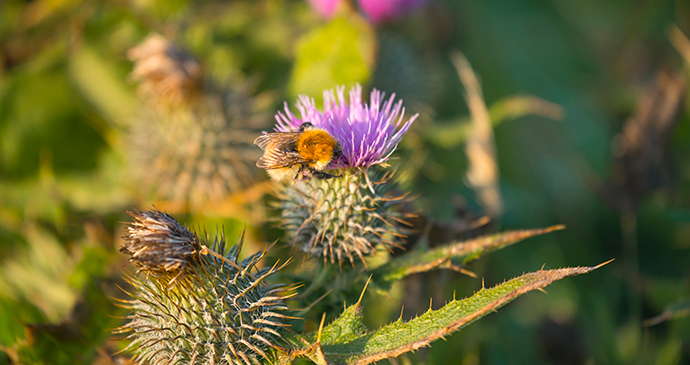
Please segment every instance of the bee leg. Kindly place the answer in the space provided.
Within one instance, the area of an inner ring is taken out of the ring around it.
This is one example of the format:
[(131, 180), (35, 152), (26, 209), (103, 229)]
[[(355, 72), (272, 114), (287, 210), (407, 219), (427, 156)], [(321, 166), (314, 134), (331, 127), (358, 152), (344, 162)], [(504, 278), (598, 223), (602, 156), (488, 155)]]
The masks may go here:
[(310, 172), (312, 176), (318, 179), (329, 179), (338, 177), (342, 177), (342, 175), (334, 175), (321, 171), (311, 169)]
[(295, 176), (294, 181), (301, 181), (308, 180), (311, 178), (311, 174), (307, 167), (301, 166), (303, 167), (300, 167), (296, 175)]
[(303, 173), (298, 173), (300, 174), (296, 175), (294, 181), (302, 181), (309, 180), (310, 178), (310, 176)]

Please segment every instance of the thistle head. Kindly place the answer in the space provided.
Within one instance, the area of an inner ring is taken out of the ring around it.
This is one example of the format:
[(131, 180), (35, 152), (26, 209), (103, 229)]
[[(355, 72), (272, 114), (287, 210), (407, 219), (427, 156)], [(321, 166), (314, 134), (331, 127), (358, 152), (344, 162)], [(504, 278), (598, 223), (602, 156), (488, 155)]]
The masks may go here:
[(172, 113), (149, 107), (143, 108), (130, 125), (125, 152), (131, 166), (137, 192), (147, 198), (169, 201), (179, 206), (188, 206), (193, 210), (221, 201), (251, 186), (258, 179), (258, 173), (253, 166), (261, 154), (252, 143), (252, 139), (262, 125), (266, 125), (269, 118), (258, 100), (259, 96), (251, 96), (243, 91), (231, 91), (223, 98), (202, 97), (198, 99), (193, 108), (180, 109)]
[(151, 35), (140, 45), (129, 50), (128, 57), (135, 62), (131, 78), (138, 81), (140, 94), (147, 102), (130, 124), (125, 152), (133, 169), (137, 192), (148, 198), (169, 201), (175, 206), (188, 206), (192, 209), (220, 201), (246, 188), (255, 182), (257, 175), (252, 166), (260, 154), (252, 147), (251, 138), (266, 122), (268, 115), (261, 110), (259, 97), (253, 97), (243, 90), (221, 90), (215, 87), (201, 88), (213, 84), (212, 80), (202, 80), (202, 71), (199, 63), (181, 48), (169, 40), (159, 35)]
[(350, 90), (349, 101), (345, 100), (345, 87), (324, 91), (324, 112), (317, 109), (313, 99), (300, 95), (297, 105), (301, 119), (292, 114), (286, 104), (284, 112), (278, 112), (276, 131), (285, 132), (299, 130), (305, 125), (323, 129), (335, 138), (340, 148), (339, 153), (335, 153), (329, 168), (340, 168), (340, 175), (325, 179), (313, 178), (286, 186), (280, 197), (281, 218), (283, 225), (297, 250), (319, 257), (326, 261), (342, 263), (347, 260), (354, 266), (357, 261), (365, 262), (366, 257), (382, 248), (387, 249), (397, 246), (399, 238), (403, 236), (404, 214), (397, 211), (395, 206), (404, 200), (406, 194), (397, 193), (393, 173), (386, 170), (382, 164), (389, 159), (403, 136), (418, 115), (406, 119), (402, 101), (395, 101), (395, 95), (385, 99), (385, 93), (375, 90), (371, 92), (369, 104), (362, 102), (362, 88), (358, 85)]
[(303, 95), (299, 96), (296, 107), (300, 112), (300, 118), (296, 117), (289, 109), (286, 102), (284, 112), (278, 112), (276, 116), (277, 124), (276, 131), (284, 132), (297, 130), (302, 123), (308, 122), (318, 128), (326, 129), (341, 145), (341, 156), (330, 165), (334, 168), (365, 168), (382, 163), (388, 160), (397, 147), (399, 142), (417, 117), (417, 114), (406, 120), (405, 113), (401, 100), (395, 101), (395, 93), (386, 100), (384, 93), (375, 89), (371, 92), (369, 104), (362, 102), (362, 88), (358, 84), (349, 91), (349, 102), (345, 96), (345, 86), (337, 87), (335, 92), (333, 89), (324, 91), (324, 112), (318, 110), (313, 99)]
[(135, 264), (139, 271), (155, 274), (183, 273), (193, 262), (197, 261), (201, 248), (196, 235), (191, 232), (166, 213), (156, 210), (127, 212), (135, 220), (125, 228), (124, 244), (119, 251), (130, 257), (129, 261)]
[(127, 54), (128, 58), (135, 63), (134, 68), (130, 76), (134, 80), (139, 82), (139, 92), (150, 98), (157, 104), (161, 106), (174, 108), (185, 104), (196, 96), (200, 90), (201, 80), (201, 68), (198, 62), (189, 54), (173, 42), (158, 34), (152, 34), (137, 46), (130, 49)]
[(131, 311), (128, 323), (118, 329), (118, 333), (126, 333), (131, 341), (126, 350), (136, 353), (135, 360), (145, 363), (186, 364), (219, 364), (248, 365), (260, 363), (264, 360), (272, 361), (276, 351), (285, 351), (281, 347), (286, 321), (294, 318), (283, 314), (287, 309), (283, 301), (290, 296), (283, 295), (287, 288), (280, 284), (268, 284), (267, 280), (282, 267), (275, 266), (259, 269), (256, 264), (264, 257), (266, 250), (243, 260), (238, 259), (243, 240), (227, 249), (222, 235), (211, 241), (207, 237), (201, 238), (183, 227), (167, 214), (154, 210), (144, 212), (132, 212), (134, 222), (127, 226), (124, 245), (121, 250), (147, 275), (128, 275), (127, 279), (134, 289), (130, 294), (134, 300), (123, 301), (123, 306)]

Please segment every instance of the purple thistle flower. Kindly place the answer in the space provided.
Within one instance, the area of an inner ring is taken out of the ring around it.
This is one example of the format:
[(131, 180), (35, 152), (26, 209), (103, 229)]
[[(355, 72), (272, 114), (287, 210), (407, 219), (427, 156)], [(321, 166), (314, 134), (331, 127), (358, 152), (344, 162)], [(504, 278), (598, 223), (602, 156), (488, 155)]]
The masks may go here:
[(359, 5), (362, 10), (373, 23), (380, 23), (397, 19), (422, 7), (428, 0), (358, 0)]
[(332, 18), (336, 13), (338, 9), (342, 4), (343, 0), (307, 0), (312, 9), (322, 18), (328, 20)]
[(331, 164), (331, 168), (344, 168), (367, 167), (385, 162), (395, 150), (399, 142), (418, 115), (417, 113), (404, 123), (405, 110), (402, 106), (402, 100), (394, 102), (395, 94), (391, 95), (389, 99), (385, 101), (385, 93), (374, 89), (371, 93), (369, 106), (362, 102), (362, 87), (358, 85), (349, 90), (350, 101), (346, 103), (344, 86), (337, 87), (335, 93), (333, 89), (324, 91), (324, 112), (320, 112), (316, 107), (313, 99), (300, 94), (296, 105), (301, 114), (301, 119), (294, 116), (289, 109), (286, 102), (284, 113), (279, 111), (276, 116), (277, 124), (275, 129), (280, 132), (296, 131), (302, 123), (309, 122), (316, 127), (326, 129), (342, 146), (342, 156)]

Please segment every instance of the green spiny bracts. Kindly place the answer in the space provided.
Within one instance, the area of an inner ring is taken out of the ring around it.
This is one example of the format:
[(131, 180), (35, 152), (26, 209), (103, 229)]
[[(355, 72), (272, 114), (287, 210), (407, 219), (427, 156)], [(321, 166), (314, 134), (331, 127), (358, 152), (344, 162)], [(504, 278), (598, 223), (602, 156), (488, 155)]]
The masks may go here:
[(269, 285), (265, 280), (285, 265), (257, 269), (256, 264), (265, 256), (266, 250), (243, 260), (238, 259), (243, 239), (229, 248), (225, 256), (218, 254), (226, 251), (224, 236), (216, 237), (209, 248), (204, 244), (211, 241), (207, 237), (201, 238), (183, 227), (167, 214), (152, 209), (151, 211), (130, 213), (136, 221), (127, 227), (122, 252), (128, 254), (144, 275), (128, 275), (127, 279), (134, 289), (129, 295), (134, 299), (122, 302), (124, 307), (132, 311), (128, 323), (118, 329), (117, 333), (127, 333), (132, 342), (125, 350), (135, 352), (137, 361), (153, 364), (223, 364), (242, 365), (259, 364), (272, 360), (277, 351), (281, 351), (282, 336), (289, 316), (282, 314), (288, 309), (283, 301), (292, 295), (283, 295), (288, 288), (280, 284)]
[(399, 246), (399, 238), (404, 237), (401, 224), (406, 225), (403, 214), (395, 210), (395, 205), (405, 200), (405, 195), (397, 196), (391, 193), (396, 184), (393, 180), (393, 172), (376, 166), (367, 170), (347, 169), (341, 171), (342, 176), (329, 179), (312, 179), (287, 185), (283, 191), (280, 203), (282, 227), (286, 229), (289, 237), (293, 237), (292, 246), (300, 251), (342, 264), (343, 260), (349, 260), (353, 267), (357, 257), (365, 264), (365, 257), (380, 248), (390, 249)]
[[(257, 179), (257, 172), (254, 165), (260, 154), (253, 146), (252, 139), (256, 132), (251, 125), (261, 124), (259, 118), (248, 115), (236, 115), (232, 119), (227, 116), (220, 102), (208, 100), (203, 109), (200, 105), (192, 110), (181, 110), (174, 113), (161, 113), (152, 109), (147, 110), (131, 127), (129, 154), (139, 182), (143, 185), (138, 188), (151, 193), (157, 198), (178, 202), (188, 203), (195, 208), (213, 201), (219, 201), (250, 186)], [(229, 105), (225, 111), (235, 111)]]

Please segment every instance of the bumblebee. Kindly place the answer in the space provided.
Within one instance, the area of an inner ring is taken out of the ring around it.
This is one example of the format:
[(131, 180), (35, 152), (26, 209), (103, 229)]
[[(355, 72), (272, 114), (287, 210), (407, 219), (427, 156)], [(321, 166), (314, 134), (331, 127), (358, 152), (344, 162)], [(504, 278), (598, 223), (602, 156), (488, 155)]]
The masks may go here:
[(304, 178), (314, 177), (320, 179), (326, 179), (337, 177), (324, 171), (330, 164), (332, 160), (338, 157), (341, 153), (341, 145), (326, 130), (316, 127), (307, 122), (300, 125), (299, 130), (295, 132), (280, 132), (263, 134), (254, 141), (264, 152), (263, 156), (257, 161), (256, 166), (267, 171), (270, 177), (276, 181), (284, 181), (301, 180), (300, 175)]

